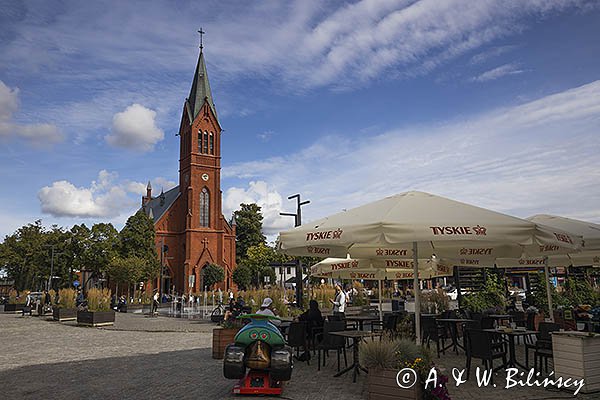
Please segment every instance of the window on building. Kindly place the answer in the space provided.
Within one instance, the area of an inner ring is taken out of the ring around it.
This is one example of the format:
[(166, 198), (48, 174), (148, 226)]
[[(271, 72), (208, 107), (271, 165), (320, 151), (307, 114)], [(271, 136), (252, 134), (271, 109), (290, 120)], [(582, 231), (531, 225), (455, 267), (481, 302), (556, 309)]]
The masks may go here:
[(287, 273), (288, 275), (291, 274), (291, 267), (287, 267)]
[(209, 135), (209, 153), (212, 155), (214, 155), (214, 134), (211, 132)]
[(198, 153), (203, 153), (202, 144), (202, 132), (200, 129), (198, 132)]
[(204, 132), (204, 147), (203, 149), (205, 154), (208, 154), (209, 152), (209, 145), (208, 140), (209, 142), (209, 137), (208, 132)]
[(209, 226), (210, 201), (209, 194), (207, 188), (203, 188), (200, 194), (200, 226), (205, 227)]

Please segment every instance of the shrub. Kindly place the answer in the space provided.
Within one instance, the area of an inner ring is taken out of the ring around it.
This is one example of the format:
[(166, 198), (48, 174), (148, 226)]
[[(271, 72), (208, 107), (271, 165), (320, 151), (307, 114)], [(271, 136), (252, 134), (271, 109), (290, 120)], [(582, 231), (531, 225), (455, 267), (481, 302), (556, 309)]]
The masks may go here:
[(57, 306), (60, 308), (66, 308), (64, 309), (72, 308), (76, 308), (76, 290), (69, 288), (64, 289), (59, 289), (59, 297)]
[(56, 298), (56, 291), (54, 289), (50, 289), (48, 292), (48, 293), (50, 297), (50, 304), (53, 306)]
[(488, 274), (483, 289), (477, 292), (463, 296), (461, 300), (461, 306), (473, 312), (482, 312), (492, 310), (495, 312), (502, 312), (505, 310), (507, 302), (505, 294), (505, 289), (502, 284), (500, 279), (494, 274)]
[(422, 294), (421, 305), (421, 312), (428, 313), (440, 313), (445, 311), (449, 309), (449, 298), (446, 294), (444, 290), (440, 288), (426, 293)]
[(91, 311), (110, 311), (110, 307), (111, 293), (110, 289), (90, 289), (87, 296), (88, 310)]
[(13, 289), (12, 288), (9, 292), (8, 304), (17, 304), (17, 291)]

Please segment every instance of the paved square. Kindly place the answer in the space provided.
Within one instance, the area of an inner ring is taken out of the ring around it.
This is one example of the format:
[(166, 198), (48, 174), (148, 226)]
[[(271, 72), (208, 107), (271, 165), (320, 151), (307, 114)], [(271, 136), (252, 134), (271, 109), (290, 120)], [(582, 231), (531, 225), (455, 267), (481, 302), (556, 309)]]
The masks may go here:
[[(222, 360), (211, 359), (212, 324), (164, 317), (148, 318), (138, 314), (117, 314), (115, 327), (99, 328), (80, 328), (74, 323), (59, 323), (42, 318), (0, 313), (0, 399), (79, 399), (225, 399), (234, 397), (230, 392), (235, 381), (225, 379), (222, 374)], [(281, 398), (299, 400), (367, 399), (366, 380), (363, 374), (354, 385), (350, 374), (334, 379), (336, 357), (330, 357), (327, 366), (318, 373), (315, 359), (310, 364), (296, 362), (292, 380), (288, 382)], [(503, 389), (504, 377), (497, 376), (498, 388), (477, 388), (473, 380), (459, 387), (450, 387), (451, 399), (497, 399), (503, 397), (513, 400), (572, 399), (572, 394), (550, 391), (540, 388), (527, 388)], [(458, 356), (448, 354), (439, 360), (440, 366), (449, 369), (453, 367), (464, 368), (464, 354)], [(577, 400), (600, 399), (600, 395), (578, 395)]]

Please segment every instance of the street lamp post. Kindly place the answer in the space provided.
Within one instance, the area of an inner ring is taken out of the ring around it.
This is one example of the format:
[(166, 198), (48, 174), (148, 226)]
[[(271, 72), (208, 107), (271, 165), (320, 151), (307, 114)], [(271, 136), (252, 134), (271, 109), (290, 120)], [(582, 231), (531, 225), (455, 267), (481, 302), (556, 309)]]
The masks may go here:
[(63, 254), (62, 252), (57, 253), (56, 254), (54, 250), (56, 245), (52, 244), (53, 245), (45, 245), (45, 247), (50, 247), (51, 249), (51, 269), (49, 277), (46, 286), (46, 290), (50, 290), (51, 288), (51, 281), (54, 277), (54, 258), (55, 254), (57, 256)]
[[(296, 303), (298, 308), (302, 308), (303, 293), (302, 274), (302, 264), (299, 258), (295, 269), (296, 287)], [(293, 216), (295, 220), (295, 227), (301, 226), (301, 208), (302, 206), (310, 203), (310, 200), (305, 201), (301, 202), (300, 194), (296, 194), (288, 197), (289, 200), (296, 199), (297, 207), (296, 213), (280, 213), (280, 215), (285, 216)]]

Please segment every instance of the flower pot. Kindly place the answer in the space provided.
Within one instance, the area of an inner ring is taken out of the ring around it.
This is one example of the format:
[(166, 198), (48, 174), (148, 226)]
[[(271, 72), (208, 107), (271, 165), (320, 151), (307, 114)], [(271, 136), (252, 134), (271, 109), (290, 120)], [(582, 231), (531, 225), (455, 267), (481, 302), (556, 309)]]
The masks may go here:
[(555, 376), (558, 377), (577, 379), (584, 379), (585, 384), (581, 390), (582, 393), (588, 393), (600, 391), (600, 381), (597, 376), (600, 376), (600, 334), (593, 334), (581, 332), (552, 332), (553, 360)]
[(212, 358), (217, 359), (223, 359), (225, 347), (230, 343), (234, 343), (234, 339), (239, 330), (238, 328), (214, 328), (213, 331), (212, 356)]
[(103, 326), (114, 325), (115, 317), (115, 312), (111, 310), (112, 311), (77, 311), (77, 324), (84, 326)]
[(5, 304), (4, 307), (4, 312), (7, 313), (21, 313), (25, 306), (25, 304)]
[(63, 308), (53, 307), (52, 312), (53, 316), (53, 320), (61, 322), (64, 321), (76, 320), (77, 318), (77, 309), (75, 308)]
[(399, 371), (391, 369), (378, 370), (370, 369), (368, 376), (368, 400), (419, 400), (423, 398), (422, 389), (420, 382), (417, 382), (413, 387), (406, 389), (401, 387), (397, 384), (396, 377)]

